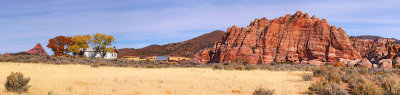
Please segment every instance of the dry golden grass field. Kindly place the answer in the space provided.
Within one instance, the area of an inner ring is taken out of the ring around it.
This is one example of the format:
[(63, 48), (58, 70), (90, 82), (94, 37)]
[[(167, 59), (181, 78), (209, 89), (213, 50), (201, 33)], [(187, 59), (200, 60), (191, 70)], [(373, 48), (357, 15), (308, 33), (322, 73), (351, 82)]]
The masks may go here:
[(32, 86), (26, 94), (33, 95), (47, 95), (48, 93), (52, 93), (56, 95), (170, 95), (250, 95), (257, 87), (263, 87), (275, 90), (275, 94), (280, 95), (289, 95), (304, 94), (311, 83), (302, 80), (301, 75), (310, 73), (312, 72), (305, 72), (273, 71), (275, 72), (259, 70), (246, 71), (216, 70), (208, 68), (165, 68), (157, 69), (135, 68), (109, 67), (105, 67), (93, 68), (88, 65), (63, 65), (41, 64), (19, 63), (0, 63), (0, 95), (12, 95), (17, 93), (6, 92), (4, 85), (6, 78), (11, 72), (22, 72), (25, 77), (31, 77), (30, 85)]

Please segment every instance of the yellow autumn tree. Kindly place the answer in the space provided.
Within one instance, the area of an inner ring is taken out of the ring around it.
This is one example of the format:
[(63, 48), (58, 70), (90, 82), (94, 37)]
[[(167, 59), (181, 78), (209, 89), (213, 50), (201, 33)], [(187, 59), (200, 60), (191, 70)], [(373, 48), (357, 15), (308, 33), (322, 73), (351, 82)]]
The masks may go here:
[(83, 54), (82, 55), (83, 51), (85, 51), (88, 47), (89, 49), (89, 43), (91, 42), (92, 36), (90, 35), (78, 35), (73, 37), (72, 36), (71, 40), (73, 43), (72, 45), (68, 46), (67, 50), (71, 52), (75, 55), (77, 55), (82, 56)]
[(102, 58), (103, 57), (107, 54), (105, 53), (111, 51), (115, 48), (110, 47), (111, 45), (115, 40), (116, 39), (112, 36), (110, 35), (100, 34), (102, 33), (97, 33), (93, 35), (92, 44), (92, 46), (94, 46), (95, 53), (101, 53)]

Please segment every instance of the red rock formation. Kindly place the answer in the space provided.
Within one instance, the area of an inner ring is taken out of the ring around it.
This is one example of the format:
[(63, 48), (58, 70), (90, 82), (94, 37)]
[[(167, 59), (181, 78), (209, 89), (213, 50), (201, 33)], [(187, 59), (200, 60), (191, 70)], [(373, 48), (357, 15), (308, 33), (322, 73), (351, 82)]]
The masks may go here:
[(35, 47), (25, 52), (33, 55), (48, 55), (40, 43), (38, 43)]
[(353, 37), (351, 38), (352, 44), (361, 55), (362, 57), (366, 58), (371, 59), (371, 62), (376, 63), (380, 60), (385, 59), (393, 59), (399, 54), (400, 46), (399, 44), (395, 44), (395, 41), (397, 40), (390, 38), (380, 38), (382, 37), (372, 39), (360, 37)]
[(224, 37), (219, 41), (217, 41), (214, 47), (208, 50), (208, 49), (199, 53), (198, 59), (209, 60), (209, 62), (240, 61), (253, 64), (258, 63), (269, 63), (274, 61), (279, 62), (298, 62), (311, 60), (316, 61), (337, 62), (340, 58), (356, 60), (362, 58), (353, 47), (347, 35), (342, 28), (338, 28), (334, 26), (329, 25), (325, 19), (320, 20), (314, 16), (310, 17), (307, 13), (304, 14), (299, 11), (292, 15), (287, 14), (286, 16), (277, 19), (269, 20), (267, 18), (257, 19), (251, 22), (249, 26), (242, 28), (235, 26), (228, 28)]

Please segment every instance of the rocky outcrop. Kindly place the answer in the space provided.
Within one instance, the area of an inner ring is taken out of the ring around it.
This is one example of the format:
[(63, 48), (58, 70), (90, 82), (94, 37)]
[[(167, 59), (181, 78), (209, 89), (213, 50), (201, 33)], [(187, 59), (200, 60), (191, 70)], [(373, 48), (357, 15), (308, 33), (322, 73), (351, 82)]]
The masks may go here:
[(204, 64), (208, 62), (209, 62), (209, 61), (211, 58), (210, 53), (210, 49), (206, 49), (201, 51), (197, 54), (196, 53), (196, 58), (195, 56), (193, 60), (196, 61), (197, 61)]
[(362, 60), (357, 63), (357, 67), (367, 68), (371, 68), (373, 65), (367, 58), (363, 58)]
[(361, 59), (360, 55), (353, 47), (347, 35), (342, 28), (338, 28), (334, 26), (329, 25), (326, 19), (320, 19), (315, 16), (310, 17), (307, 13), (304, 14), (299, 11), (292, 15), (287, 14), (286, 16), (277, 19), (269, 20), (267, 18), (257, 19), (251, 22), (249, 26), (242, 28), (235, 26), (228, 28), (226, 33), (222, 39), (216, 42), (215, 46), (213, 48), (204, 50), (198, 54), (198, 59), (206, 60), (209, 62), (219, 62), (229, 61), (244, 62), (252, 64), (260, 63), (281, 62), (297, 62), (313, 60), (313, 61), (330, 62), (336, 62), (341, 58), (353, 60)]
[(33, 55), (48, 55), (40, 43), (38, 43), (35, 47), (27, 51), (26, 52)]
[(356, 48), (355, 48), (360, 54), (363, 58), (367, 58), (371, 60), (371, 62), (376, 63), (377, 63), (377, 61), (384, 59), (394, 59), (398, 54), (399, 56), (400, 45), (394, 43), (398, 40), (392, 38), (388, 38), (376, 37), (374, 35), (372, 39), (371, 36), (359, 36), (357, 37), (352, 37), (350, 38), (352, 42), (353, 47), (358, 47)]

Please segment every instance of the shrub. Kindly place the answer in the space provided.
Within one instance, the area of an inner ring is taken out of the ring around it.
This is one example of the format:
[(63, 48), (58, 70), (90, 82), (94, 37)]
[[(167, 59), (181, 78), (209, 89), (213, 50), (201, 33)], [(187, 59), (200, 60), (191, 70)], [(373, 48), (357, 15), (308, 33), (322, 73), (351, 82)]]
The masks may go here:
[(224, 65), (220, 63), (209, 63), (211, 64), (211, 68), (214, 69), (224, 69)]
[(357, 70), (358, 69), (350, 68), (350, 69), (346, 69), (342, 70), (346, 73), (345, 74), (341, 76), (342, 80), (346, 82), (349, 82), (347, 81), (351, 78), (349, 77), (360, 76)]
[(6, 83), (4, 85), (7, 91), (22, 93), (22, 92), (26, 92), (31, 86), (28, 85), (28, 84), (30, 80), (30, 78), (24, 78), (24, 75), (22, 73), (18, 72), (12, 72), (7, 78)]
[(384, 92), (382, 88), (376, 85), (375, 84), (374, 82), (364, 79), (360, 78), (362, 79), (358, 79), (358, 81), (354, 81), (359, 83), (352, 83), (353, 91), (354, 94), (359, 95), (382, 95)]
[(253, 70), (257, 69), (257, 66), (254, 64), (246, 64), (245, 67), (246, 65), (246, 70)]
[(260, 88), (256, 89), (253, 93), (253, 95), (273, 95), (275, 91), (276, 90), (272, 90), (264, 88)]
[(347, 95), (348, 93), (345, 89), (340, 86), (340, 85), (333, 82), (330, 82), (326, 80), (322, 80), (313, 84), (309, 87), (310, 90), (316, 92), (317, 94), (326, 95)]
[(234, 69), (237, 70), (246, 70), (246, 67), (243, 65), (234, 65)]
[(385, 92), (385, 94), (390, 95), (400, 95), (400, 79), (399, 79), (395, 77), (392, 76), (388, 77), (384, 77), (381, 85)]
[(393, 68), (400, 68), (400, 65), (393, 65)]
[(345, 67), (346, 66), (343, 62), (339, 62), (334, 65), (336, 67)]
[(303, 75), (302, 78), (304, 81), (309, 81), (313, 80), (314, 76), (313, 78), (313, 75), (305, 74), (307, 75)]
[(100, 66), (100, 64), (96, 63), (95, 64), (91, 64), (91, 67), (94, 68), (99, 68)]
[(344, 74), (341, 70), (337, 69), (332, 69), (334, 70), (328, 70), (330, 71), (325, 73), (327, 74), (325, 76), (328, 80), (328, 81), (337, 83), (338, 84), (342, 83), (342, 75), (344, 75)]
[(321, 68), (317, 68), (313, 70), (313, 75), (317, 77), (320, 76), (324, 76), (326, 72), (327, 73), (328, 72), (325, 67), (319, 67)]
[(364, 75), (368, 73), (370, 71), (366, 68), (361, 68), (357, 71), (360, 73)]

